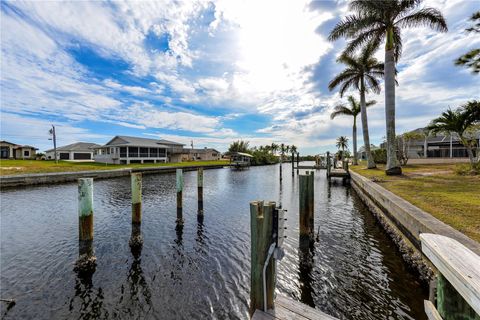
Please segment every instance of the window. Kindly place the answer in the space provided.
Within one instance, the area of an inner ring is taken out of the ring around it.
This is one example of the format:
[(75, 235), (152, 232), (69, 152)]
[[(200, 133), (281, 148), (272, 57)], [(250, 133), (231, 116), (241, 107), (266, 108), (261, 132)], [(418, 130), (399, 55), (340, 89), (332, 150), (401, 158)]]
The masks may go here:
[(127, 157), (127, 148), (125, 147), (120, 147), (120, 157), (124, 158)]
[(137, 147), (129, 147), (128, 150), (128, 156), (131, 157), (138, 157), (139, 155), (139, 148)]
[(156, 158), (157, 156), (158, 158), (158, 148), (150, 148), (150, 157)]
[(166, 149), (164, 148), (160, 148), (159, 151), (158, 157), (165, 157), (166, 155)]
[(148, 157), (148, 148), (140, 148), (140, 157)]
[(30, 151), (28, 150), (24, 150), (24, 157), (30, 157)]

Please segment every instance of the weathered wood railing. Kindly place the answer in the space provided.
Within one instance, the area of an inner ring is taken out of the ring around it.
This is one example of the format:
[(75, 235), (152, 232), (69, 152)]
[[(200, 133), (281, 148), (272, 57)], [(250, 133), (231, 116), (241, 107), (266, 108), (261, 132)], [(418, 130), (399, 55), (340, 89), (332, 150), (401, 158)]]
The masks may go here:
[(421, 234), (420, 237), (422, 244), (422, 251), (426, 256), (438, 270), (437, 283), (436, 306), (435, 308), (434, 301), (425, 301), (425, 312), (430, 320), (437, 319), (442, 319), (446, 320), (455, 319), (480, 319), (480, 257), (470, 250), (455, 240), (444, 236), (433, 234)]

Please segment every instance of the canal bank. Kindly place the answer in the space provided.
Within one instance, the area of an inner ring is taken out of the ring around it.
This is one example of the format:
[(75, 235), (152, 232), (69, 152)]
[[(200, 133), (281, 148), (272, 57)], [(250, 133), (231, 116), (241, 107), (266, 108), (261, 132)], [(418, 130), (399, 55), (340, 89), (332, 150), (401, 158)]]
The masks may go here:
[(2, 189), (5, 188), (25, 186), (35, 185), (50, 184), (65, 183), (77, 181), (80, 178), (87, 178), (104, 179), (128, 176), (132, 173), (153, 174), (172, 173), (176, 171), (176, 169), (180, 168), (184, 171), (193, 171), (199, 168), (210, 169), (218, 169), (226, 166), (222, 164), (217, 165), (185, 166), (172, 166), (150, 167), (139, 167), (105, 170), (95, 170), (71, 172), (58, 172), (48, 173), (30, 174), (6, 176), (0, 176), (0, 185)]
[(351, 179), (351, 185), (358, 195), (376, 217), (393, 240), (397, 245), (407, 263), (416, 269), (419, 273), (422, 280), (428, 281), (432, 279), (434, 274), (432, 266), (430, 262), (421, 252), (421, 245), (420, 234), (425, 233), (430, 233), (442, 235), (456, 240), (469, 249), (480, 256), (480, 244), (467, 236), (405, 200), (384, 188), (375, 182), (355, 172), (350, 171)]

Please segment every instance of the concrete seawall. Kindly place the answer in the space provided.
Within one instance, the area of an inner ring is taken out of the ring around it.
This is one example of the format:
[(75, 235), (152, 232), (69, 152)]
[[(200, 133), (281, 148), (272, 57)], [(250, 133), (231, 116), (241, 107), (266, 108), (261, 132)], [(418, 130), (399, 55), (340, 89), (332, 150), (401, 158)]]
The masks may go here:
[(363, 201), (374, 214), (392, 238), (397, 244), (404, 257), (404, 259), (417, 269), (424, 280), (429, 280), (433, 275), (432, 266), (426, 257), (421, 253), (420, 233), (432, 233), (442, 235), (456, 240), (480, 256), (480, 244), (465, 235), (459, 231), (446, 224), (400, 197), (387, 190), (378, 184), (350, 170), (352, 186)]
[(104, 179), (124, 176), (128, 176), (133, 172), (140, 172), (144, 174), (174, 173), (178, 167), (186, 171), (191, 171), (196, 170), (200, 167), (207, 169), (216, 169), (225, 167), (225, 165), (206, 165), (204, 166), (187, 166), (177, 167), (173, 166), (136, 168), (128, 168), (108, 170), (83, 171), (73, 172), (61, 172), (49, 173), (31, 174), (7, 176), (0, 177), (0, 188), (6, 188), (24, 186), (73, 182), (80, 178), (85, 178), (89, 177), (97, 179)]

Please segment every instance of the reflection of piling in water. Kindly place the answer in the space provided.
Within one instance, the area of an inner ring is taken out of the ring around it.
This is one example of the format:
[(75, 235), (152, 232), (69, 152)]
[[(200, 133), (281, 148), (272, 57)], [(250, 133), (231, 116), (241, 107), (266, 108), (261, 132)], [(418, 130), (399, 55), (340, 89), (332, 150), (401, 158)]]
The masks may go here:
[(134, 257), (137, 258), (140, 256), (142, 250), (143, 244), (143, 237), (141, 231), (141, 225), (137, 223), (133, 223), (132, 226), (131, 236), (129, 241), (129, 245), (131, 249), (131, 251)]
[(314, 280), (312, 277), (312, 271), (314, 263), (314, 252), (313, 241), (308, 245), (300, 245), (299, 250), (299, 271), (300, 293), (300, 301), (312, 307), (315, 307), (315, 304), (313, 300), (313, 295), (314, 291), (312, 287)]
[(198, 196), (198, 217), (203, 216), (203, 168), (198, 168), (197, 174), (197, 178)]
[(96, 258), (94, 254), (93, 245), (93, 178), (83, 178), (78, 180), (78, 203), (79, 225), (79, 256), (74, 269), (81, 272), (94, 272), (96, 265)]
[(183, 218), (182, 197), (184, 181), (183, 180), (183, 173), (182, 169), (177, 169), (176, 172), (176, 180), (177, 200), (177, 216), (176, 223), (179, 225), (183, 225), (184, 221)]
[(314, 177), (313, 172), (308, 172), (308, 170), (306, 175), (300, 175), (299, 184), (299, 213), (300, 235), (300, 242), (303, 246), (305, 241), (307, 244), (313, 238), (314, 228)]

